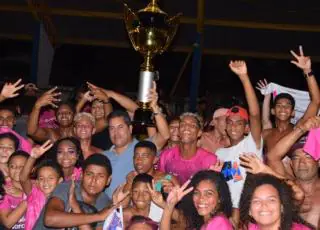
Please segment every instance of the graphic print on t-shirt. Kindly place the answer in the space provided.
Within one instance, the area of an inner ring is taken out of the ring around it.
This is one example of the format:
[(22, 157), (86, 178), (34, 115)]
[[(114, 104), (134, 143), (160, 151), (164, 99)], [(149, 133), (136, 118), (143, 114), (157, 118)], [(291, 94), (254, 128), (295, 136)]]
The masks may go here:
[(234, 161), (235, 162), (230, 161), (226, 161), (223, 166), (221, 172), (223, 175), (226, 181), (234, 180), (232, 181), (237, 182), (243, 180), (243, 176), (241, 174), (240, 168), (238, 162)]

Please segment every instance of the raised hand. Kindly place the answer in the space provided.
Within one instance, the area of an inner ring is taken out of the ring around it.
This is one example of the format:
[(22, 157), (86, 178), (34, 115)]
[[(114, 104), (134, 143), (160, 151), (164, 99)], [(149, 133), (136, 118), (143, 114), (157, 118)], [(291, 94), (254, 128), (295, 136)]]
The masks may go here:
[(158, 108), (158, 94), (156, 90), (156, 88), (157, 90), (155, 81), (153, 81), (153, 86), (150, 90), (148, 97), (148, 99), (150, 102), (150, 107), (154, 110)]
[(38, 159), (40, 157), (46, 152), (53, 146), (53, 144), (51, 140), (47, 140), (43, 145), (34, 147), (34, 149), (33, 147), (30, 154), (30, 158), (31, 157), (35, 159)]
[(307, 74), (311, 72), (311, 61), (310, 57), (308, 57), (304, 56), (304, 54), (302, 46), (299, 46), (299, 54), (296, 54), (294, 51), (290, 50), (290, 53), (294, 56), (295, 60), (292, 60), (291, 63), (295, 65), (302, 70), (303, 70), (304, 73)]
[(247, 74), (248, 74), (247, 69), (246, 62), (244, 61), (239, 60), (241, 61), (236, 60), (238, 61), (230, 61), (229, 66), (232, 71), (237, 75), (238, 75), (240, 79), (241, 81), (244, 77), (248, 77)]
[(94, 88), (96, 89), (91, 89), (91, 93), (93, 94), (93, 99), (97, 99), (104, 102), (109, 102), (109, 98), (107, 94), (101, 89), (99, 88)]
[(61, 94), (61, 92), (56, 92), (56, 91), (58, 87), (54, 87), (43, 94), (36, 102), (35, 106), (37, 106), (39, 108), (49, 105), (50, 105), (55, 108), (59, 107), (55, 104), (60, 101), (60, 98), (58, 98)]
[(1, 91), (1, 95), (5, 98), (11, 98), (16, 97), (20, 94), (16, 92), (25, 86), (23, 85), (25, 84), (18, 85), (21, 83), (22, 79), (20, 79), (15, 82), (16, 83), (5, 83)]
[(120, 185), (115, 191), (114, 191), (112, 196), (113, 204), (116, 205), (123, 201), (129, 194), (131, 192), (127, 191), (125, 192), (123, 191), (124, 189), (125, 184)]
[(69, 195), (68, 199), (69, 205), (71, 208), (73, 212), (78, 212), (80, 208), (79, 204), (76, 198), (75, 191), (75, 179), (76, 178), (72, 177), (71, 184), (69, 191)]
[(171, 191), (168, 196), (167, 199), (166, 204), (167, 202), (168, 207), (172, 208), (176, 207), (175, 206), (182, 198), (193, 190), (193, 187), (186, 189), (190, 182), (190, 180), (187, 180), (180, 188), (179, 186), (175, 186)]
[(94, 99), (93, 95), (92, 95), (91, 91), (87, 91), (84, 95), (83, 93), (83, 99), (86, 101), (92, 102)]
[(157, 191), (156, 192), (155, 183), (153, 179), (152, 183), (152, 187), (151, 188), (150, 184), (147, 184), (148, 189), (150, 193), (152, 200), (155, 204), (162, 208), (164, 208), (165, 204), (165, 202), (161, 193)]
[(267, 93), (267, 91), (268, 83), (266, 79), (262, 79), (264, 80), (259, 80), (255, 88), (260, 91), (262, 95), (265, 95), (270, 94), (272, 93)]
[(240, 159), (240, 165), (246, 169), (246, 171), (253, 174), (264, 173), (266, 172), (266, 168), (267, 166), (254, 154), (244, 154), (239, 157)]
[(219, 172), (219, 174), (222, 170), (224, 163), (223, 161), (217, 160), (217, 162), (209, 167), (209, 170), (216, 171), (214, 172)]

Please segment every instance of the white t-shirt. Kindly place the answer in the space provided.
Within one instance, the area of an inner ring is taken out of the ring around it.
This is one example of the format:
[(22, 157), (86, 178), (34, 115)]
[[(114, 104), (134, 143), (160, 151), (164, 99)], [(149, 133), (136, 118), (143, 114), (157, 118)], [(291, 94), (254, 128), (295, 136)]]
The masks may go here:
[[(251, 133), (247, 136), (240, 142), (236, 145), (228, 148), (221, 148), (217, 150), (216, 154), (218, 157), (218, 159), (224, 162), (224, 165), (221, 172), (224, 176), (228, 184), (231, 195), (233, 206), (234, 208), (238, 208), (244, 182), (246, 178), (246, 169), (240, 166), (240, 161), (239, 157), (241, 154), (248, 153), (255, 154), (262, 159), (262, 147), (258, 150), (254, 140)], [(263, 146), (262, 139), (261, 137), (261, 146)]]

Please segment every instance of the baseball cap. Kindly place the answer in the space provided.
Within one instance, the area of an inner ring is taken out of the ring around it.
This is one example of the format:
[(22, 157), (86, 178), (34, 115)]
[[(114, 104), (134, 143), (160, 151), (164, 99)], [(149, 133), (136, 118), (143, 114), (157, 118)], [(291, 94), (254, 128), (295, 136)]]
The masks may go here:
[(244, 120), (248, 122), (249, 118), (249, 116), (247, 110), (240, 106), (234, 106), (232, 107), (228, 110), (226, 115), (228, 116), (226, 117), (238, 115), (239, 116), (244, 119)]

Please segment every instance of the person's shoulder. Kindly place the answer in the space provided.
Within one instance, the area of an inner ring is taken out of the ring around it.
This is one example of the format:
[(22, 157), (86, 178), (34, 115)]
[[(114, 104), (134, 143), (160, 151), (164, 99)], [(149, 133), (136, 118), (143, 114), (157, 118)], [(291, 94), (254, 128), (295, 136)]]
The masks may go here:
[(209, 222), (206, 229), (215, 229), (215, 227), (219, 227), (219, 229), (224, 230), (232, 230), (233, 228), (232, 224), (231, 223), (228, 218), (223, 215), (218, 215), (214, 217), (213, 217)]
[(167, 155), (179, 153), (179, 147), (175, 146), (175, 147), (165, 149), (160, 153), (160, 157), (162, 154), (162, 156)]
[(199, 156), (204, 157), (212, 158), (216, 158), (216, 157), (215, 153), (211, 152), (208, 151), (203, 148), (202, 149), (201, 147), (197, 149), (197, 154), (199, 154)]

